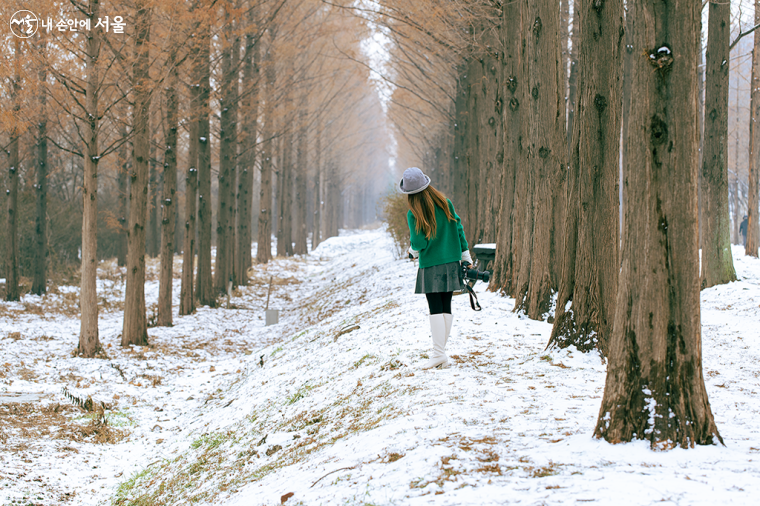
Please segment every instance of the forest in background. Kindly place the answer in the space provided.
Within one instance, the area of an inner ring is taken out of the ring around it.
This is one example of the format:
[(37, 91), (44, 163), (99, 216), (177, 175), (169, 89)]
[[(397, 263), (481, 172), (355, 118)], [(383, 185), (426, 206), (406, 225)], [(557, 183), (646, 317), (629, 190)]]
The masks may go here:
[[(612, 442), (648, 434), (653, 446), (708, 444), (719, 440), (701, 375), (699, 289), (736, 280), (729, 242), (740, 240), (739, 223), (747, 212), (747, 254), (758, 256), (758, 163), (760, 133), (752, 127), (760, 107), (760, 6), (746, 2), (641, 2), (501, 1), (431, 2), (226, 1), (105, 3), (72, 1), (48, 3), (42, 17), (66, 16), (92, 22), (92, 31), (39, 33), (31, 44), (9, 34), (4, 40), (2, 142), (8, 159), (5, 297), (18, 299), (21, 275), (29, 276), (34, 294), (46, 291), (48, 264), (80, 265), (81, 332), (78, 353), (89, 358), (99, 354), (96, 269), (98, 259), (115, 255), (127, 270), (122, 346), (148, 343), (144, 290), (145, 254), (162, 257), (158, 324), (171, 325), (172, 253), (183, 253), (180, 316), (215, 301), (245, 279), (255, 241), (257, 263), (269, 261), (273, 234), (279, 255), (307, 254), (309, 231), (313, 242), (374, 220), (376, 202), (394, 180), (388, 168), (420, 165), (453, 200), (471, 243), (496, 243), (492, 289), (515, 298), (515, 311), (555, 324), (549, 345), (599, 351), (609, 360), (607, 382), (596, 434)], [(94, 20), (122, 9), (126, 23), (124, 34), (103, 33)], [(365, 52), (370, 38), (384, 43), (384, 59)], [(654, 400), (654, 426), (647, 419), (650, 400)]]

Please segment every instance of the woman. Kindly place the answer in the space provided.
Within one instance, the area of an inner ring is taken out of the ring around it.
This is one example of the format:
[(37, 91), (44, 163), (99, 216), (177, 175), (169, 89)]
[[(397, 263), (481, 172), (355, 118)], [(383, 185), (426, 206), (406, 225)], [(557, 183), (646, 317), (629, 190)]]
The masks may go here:
[(415, 258), (419, 258), (419, 269), (417, 275), (415, 293), (425, 293), (430, 311), (430, 323), (433, 342), (433, 351), (428, 362), (423, 365), (423, 370), (437, 367), (448, 368), (448, 359), (444, 351), (453, 321), (451, 306), (453, 291), (465, 288), (461, 279), (461, 263), (471, 264), (472, 262), (461, 221), (452, 204), (442, 193), (430, 185), (430, 178), (422, 173), (419, 168), (413, 167), (406, 170), (399, 184), (399, 191), (407, 195), (409, 208), (407, 216), (411, 239), (410, 255)]

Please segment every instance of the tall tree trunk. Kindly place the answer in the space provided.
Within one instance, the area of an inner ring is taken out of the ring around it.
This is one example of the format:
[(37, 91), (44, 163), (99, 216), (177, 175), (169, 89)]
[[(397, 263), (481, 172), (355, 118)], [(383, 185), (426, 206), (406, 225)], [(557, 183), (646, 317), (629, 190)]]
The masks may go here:
[(199, 83), (198, 130), (199, 144), (198, 161), (198, 265), (196, 283), (196, 298), (199, 304), (213, 307), (217, 303), (213, 288), (212, 265), (211, 251), (212, 247), (212, 211), (211, 178), (210, 99), (210, 51), (211, 37), (210, 32), (213, 21), (213, 10), (209, 10), (209, 19), (202, 22), (198, 31), (199, 57)]
[[(127, 201), (128, 193), (130, 165), (130, 156), (128, 151), (129, 143), (124, 141), (118, 150), (117, 175), (117, 194), (118, 229), (116, 249), (117, 253), (117, 266), (126, 266), (127, 248), (127, 235), (128, 205)], [(127, 138), (128, 133), (126, 121), (121, 121), (119, 127), (119, 136), (123, 139)], [(121, 114), (125, 117), (128, 113), (127, 107), (120, 108)]]
[[(626, 9), (625, 18), (625, 51), (623, 57), (622, 111), (621, 142), (621, 156), (619, 181), (623, 181), (625, 176), (624, 169), (626, 165), (628, 146), (624, 140), (628, 138), (630, 110), (632, 106), (632, 89), (631, 82), (632, 68), (636, 57), (640, 55), (634, 54), (633, 35), (635, 28), (634, 20), (630, 13), (630, 6)], [(625, 213), (621, 212), (624, 206), (624, 198), (623, 185), (619, 183), (619, 193), (620, 205), (618, 210), (619, 222), (619, 230), (623, 230)], [(624, 238), (623, 234), (619, 234), (618, 264), (621, 259)]]
[[(193, 38), (189, 43), (189, 55), (191, 82), (189, 88), (190, 103), (188, 108), (189, 112), (188, 127), (188, 168), (185, 180), (185, 189), (183, 253), (179, 315), (188, 315), (195, 311), (194, 275), (196, 228), (196, 210), (198, 182), (198, 154), (200, 149), (199, 126), (199, 118), (201, 114), (201, 106), (200, 83), (202, 76), (202, 63), (200, 59), (201, 54), (198, 38)], [(202, 0), (196, 0), (191, 9), (195, 16), (202, 16), (198, 11), (202, 4)], [(193, 21), (193, 29), (198, 30), (203, 21)]]
[[(236, 265), (237, 252), (236, 248), (237, 240), (237, 227), (236, 190), (237, 186), (239, 157), (238, 152), (238, 126), (239, 94), (240, 38), (236, 36), (232, 42), (231, 73), (229, 95), (225, 107), (229, 109), (229, 116), (231, 136), (230, 156), (231, 158), (229, 166), (230, 172), (230, 184), (228, 196), (228, 222), (227, 233), (228, 253), (226, 257), (227, 261), (228, 281), (232, 281), (233, 287), (237, 287), (239, 283)], [(237, 21), (233, 25), (237, 31), (239, 25)], [(240, 6), (239, 0), (236, 7)]]
[(7, 194), (8, 202), (8, 238), (6, 254), (7, 273), (6, 278), (6, 301), (16, 301), (20, 299), (19, 278), (18, 212), (19, 156), (20, 118), (20, 100), (19, 96), (21, 85), (20, 69), (21, 65), (21, 39), (16, 36), (14, 47), (14, 75), (12, 85), (13, 126), (11, 133), (11, 140), (8, 150), (10, 163)]
[(728, 115), (730, 2), (710, 3), (709, 8), (708, 39), (706, 66), (705, 127), (705, 138), (701, 187), (702, 203), (701, 228), (702, 232), (701, 287), (705, 288), (735, 280), (736, 276), (733, 265), (730, 238), (730, 219), (728, 201), (728, 169), (727, 165), (728, 147)]
[[(512, 105), (518, 113), (518, 129), (519, 134), (516, 151), (517, 160), (515, 179), (515, 193), (512, 216), (513, 235), (512, 240), (512, 259), (513, 265), (510, 295), (516, 299), (526, 297), (531, 256), (529, 252), (530, 244), (529, 240), (532, 229), (532, 197), (529, 191), (528, 146), (529, 126), (528, 122), (529, 92), (528, 80), (527, 43), (526, 39), (528, 31), (523, 25), (526, 21), (527, 12), (526, 5), (522, 1), (518, 3), (520, 20), (518, 73), (516, 83), (512, 83), (516, 90), (514, 97), (515, 101)], [(516, 304), (514, 310), (518, 311), (521, 307)]]
[[(293, 127), (294, 121), (289, 118), (284, 121), (284, 129), (281, 146), (282, 152), (279, 162), (279, 168), (277, 182), (277, 192), (278, 196), (277, 203), (278, 213), (277, 256), (293, 256), (292, 228), (293, 156)], [(292, 91), (294, 84), (294, 69), (291, 62), (288, 79), (289, 83), (284, 102), (285, 112), (290, 116), (292, 109)]]
[[(745, 253), (750, 256), (757, 257), (760, 246), (760, 228), (759, 203), (760, 149), (760, 127), (755, 128), (756, 122), (760, 121), (760, 31), (756, 30), (754, 34), (754, 44), (752, 60), (751, 95), (750, 126), (750, 146), (748, 188), (748, 213), (747, 236), (745, 248)], [(760, 0), (755, 0), (755, 25), (760, 24)]]
[(275, 70), (274, 50), (275, 26), (269, 28), (271, 38), (264, 55), (265, 91), (264, 95), (265, 99), (262, 137), (263, 141), (260, 164), (260, 200), (258, 222), (257, 254), (256, 259), (258, 263), (267, 263), (271, 258), (272, 210), (272, 158), (274, 154), (274, 143), (272, 138), (274, 117), (274, 104), (272, 98), (275, 92), (276, 77)]
[(177, 159), (178, 101), (176, 88), (178, 81), (178, 70), (176, 66), (176, 51), (173, 38), (170, 34), (171, 52), (169, 56), (169, 72), (165, 89), (166, 113), (164, 130), (166, 134), (166, 145), (164, 155), (163, 180), (163, 199), (161, 207), (162, 214), (161, 227), (161, 249), (160, 253), (161, 261), (159, 283), (158, 314), (158, 326), (172, 326), (172, 290), (176, 211)]
[[(200, 99), (199, 86), (190, 84), (190, 106), (191, 116), (189, 120), (189, 130), (188, 169), (185, 181), (185, 228), (183, 242), (183, 261), (182, 270), (179, 315), (187, 315), (193, 313), (195, 309), (194, 286), (193, 277), (194, 271), (196, 227), (196, 209), (198, 174), (197, 167), (199, 146), (198, 123), (196, 116), (199, 112)], [(191, 54), (195, 59), (190, 61), (194, 64), (195, 83), (199, 79), (198, 68), (198, 48), (191, 40)]]
[(566, 130), (568, 150), (572, 144), (572, 136), (574, 129), (574, 120), (576, 108), (577, 94), (577, 84), (578, 70), (580, 22), (577, 15), (582, 0), (573, 1), (573, 29), (571, 34), (572, 44), (570, 52), (570, 71), (568, 81), (567, 104), (567, 119)]
[[(220, 163), (218, 175), (218, 188), (216, 268), (214, 274), (214, 291), (218, 294), (225, 294), (227, 290), (227, 283), (232, 277), (233, 242), (232, 227), (234, 221), (230, 211), (234, 204), (235, 173), (233, 167), (236, 162), (236, 100), (238, 80), (237, 65), (239, 49), (238, 38), (228, 34), (223, 49), (221, 67), (222, 74), (220, 108)], [(233, 25), (231, 13), (227, 9), (226, 16), (226, 24)], [(230, 35), (233, 39), (229, 40)]]
[(560, 81), (563, 87), (562, 92), (565, 99), (565, 112), (567, 116), (569, 106), (567, 102), (568, 96), (568, 66), (570, 55), (570, 23), (574, 21), (578, 21), (577, 16), (575, 20), (571, 20), (570, 5), (570, 0), (560, 0), (560, 38), (561, 52)]
[(468, 62), (467, 113), (470, 119), (465, 140), (466, 166), (466, 184), (465, 188), (467, 192), (466, 206), (462, 218), (464, 228), (468, 243), (473, 245), (480, 242), (480, 234), (478, 228), (478, 217), (477, 212), (481, 197), (478, 192), (481, 182), (480, 165), (481, 161), (480, 157), (481, 153), (480, 147), (481, 139), (479, 133), (479, 108), (485, 107), (485, 99), (482, 81), (485, 77), (482, 65), (478, 58), (472, 57)]
[(91, 359), (102, 352), (98, 329), (98, 307), (96, 283), (97, 275), (97, 192), (98, 188), (97, 169), (100, 156), (98, 144), (98, 91), (99, 87), (98, 62), (102, 32), (102, 28), (95, 28), (99, 15), (99, 0), (89, 0), (88, 9), (88, 17), (93, 28), (88, 32), (85, 48), (86, 87), (85, 102), (85, 113), (88, 120), (84, 122), (85, 155), (82, 193), (83, 197), (83, 215), (81, 261), (81, 280), (80, 297), (81, 319), (79, 342), (76, 354)]
[(314, 185), (314, 196), (315, 200), (313, 221), (312, 242), (312, 250), (316, 249), (321, 241), (320, 235), (322, 230), (321, 224), (322, 218), (322, 196), (323, 186), (321, 183), (322, 174), (321, 165), (321, 148), (322, 126), (320, 118), (317, 124), (315, 140)]
[(469, 79), (467, 70), (469, 67), (467, 63), (463, 63), (458, 69), (458, 75), (456, 91), (454, 125), (454, 138), (452, 154), (452, 173), (450, 180), (452, 188), (450, 196), (455, 208), (463, 221), (467, 219), (467, 162), (466, 143), (469, 120), (467, 106)]
[(301, 102), (299, 108), (299, 117), (297, 146), (296, 169), (295, 186), (296, 196), (295, 203), (296, 211), (294, 232), (295, 236), (294, 254), (306, 255), (308, 251), (307, 243), (308, 239), (307, 234), (307, 178), (308, 164), (307, 159), (308, 153), (307, 151), (308, 147), (306, 118), (308, 111), (308, 94), (301, 92)]
[(282, 140), (282, 153), (277, 181), (277, 203), (278, 213), (277, 220), (278, 224), (277, 243), (277, 256), (292, 256), (293, 252), (292, 237), (292, 174), (293, 170), (292, 163), (292, 140), (293, 136), (288, 125), (288, 129), (284, 132)]
[[(238, 176), (238, 200), (237, 204), (238, 238), (237, 271), (240, 284), (248, 285), (247, 271), (252, 265), (251, 247), (252, 241), (252, 206), (254, 191), (254, 174), (256, 158), (257, 119), (259, 114), (258, 81), (259, 77), (260, 45), (253, 34), (247, 34), (246, 41), (245, 60), (243, 64), (243, 97), (241, 103), (242, 115), (241, 136), (242, 166)], [(255, 27), (252, 10), (249, 23), (250, 27)]]
[(162, 121), (156, 121), (154, 112), (149, 122), (149, 174), (148, 193), (149, 197), (148, 204), (148, 221), (146, 242), (147, 246), (146, 251), (149, 257), (154, 258), (158, 256), (161, 239), (158, 230), (158, 218), (160, 211), (159, 196), (161, 192), (160, 177), (158, 171), (157, 163), (156, 146), (158, 142), (154, 137), (155, 133), (158, 129), (151, 125), (160, 125)]
[(572, 345), (585, 352), (597, 347), (604, 353), (612, 330), (617, 289), (618, 261), (618, 195), (620, 154), (621, 98), (621, 65), (624, 52), (623, 29), (623, 0), (610, 0), (598, 6), (592, 2), (580, 3), (575, 12), (579, 30), (578, 89), (575, 127), (570, 163), (568, 210), (564, 227), (566, 234), (560, 286), (556, 307), (554, 324), (549, 344), (562, 348)]
[(551, 264), (555, 208), (562, 185), (567, 157), (563, 86), (560, 82), (559, 68), (561, 57), (559, 39), (559, 11), (556, 4), (548, 0), (529, 2), (526, 7), (528, 15), (523, 19), (532, 20), (522, 27), (527, 33), (527, 49), (528, 87), (530, 91), (528, 118), (529, 135), (523, 145), (527, 145), (527, 159), (529, 175), (529, 192), (532, 197), (533, 211), (527, 214), (532, 226), (526, 227), (523, 248), (531, 257), (529, 271), (522, 274), (524, 294), (520, 293), (516, 301), (516, 308), (524, 311), (531, 319), (542, 319), (548, 316), (551, 306), (551, 299), (555, 265)]
[(137, 0), (135, 6), (136, 10), (135, 23), (135, 58), (133, 66), (133, 88), (134, 92), (133, 125), (133, 171), (131, 177), (128, 235), (127, 269), (123, 329), (121, 346), (138, 345), (148, 345), (144, 287), (145, 283), (146, 229), (148, 217), (147, 200), (150, 145), (151, 136), (150, 125), (151, 85), (149, 73), (149, 53), (151, 18), (151, 11), (144, 0)]
[[(501, 191), (502, 165), (504, 154), (504, 145), (502, 114), (503, 113), (502, 66), (498, 52), (494, 49), (489, 49), (482, 62), (482, 104), (479, 109), (480, 161), (480, 173), (479, 180), (483, 183), (479, 186), (481, 197), (478, 202), (477, 221), (478, 232), (477, 243), (492, 243), (496, 241), (496, 229), (502, 193)], [(498, 38), (489, 35), (486, 41), (490, 47), (495, 48), (499, 46)]]
[(38, 102), (39, 107), (38, 116), (37, 142), (36, 151), (37, 158), (36, 169), (36, 205), (35, 228), (35, 251), (32, 292), (40, 296), (46, 292), (47, 239), (47, 162), (48, 158), (47, 139), (46, 95), (47, 91), (47, 79), (45, 55), (46, 43), (46, 36), (44, 31), (39, 31), (39, 60), (38, 81), (39, 85)]
[(491, 289), (499, 290), (507, 294), (512, 294), (512, 280), (514, 267), (513, 244), (514, 232), (513, 211), (516, 200), (515, 190), (516, 176), (519, 170), (520, 116), (520, 92), (519, 88), (522, 83), (520, 49), (521, 18), (519, 4), (515, 2), (503, 2), (502, 7), (502, 28), (501, 33), (504, 50), (502, 86), (500, 87), (502, 95), (503, 151), (501, 186), (501, 202), (496, 241), (497, 245)]
[(635, 105), (631, 110), (626, 172), (625, 247), (619, 278), (614, 326), (609, 348), (606, 385), (594, 435), (612, 443), (647, 439), (653, 448), (664, 449), (722, 442), (712, 415), (702, 375), (699, 280), (694, 269), (698, 262), (697, 195), (698, 154), (696, 65), (701, 16), (699, 2), (678, 0), (671, 2), (642, 1), (629, 4), (636, 23), (634, 53), (648, 52), (635, 60), (632, 74)]

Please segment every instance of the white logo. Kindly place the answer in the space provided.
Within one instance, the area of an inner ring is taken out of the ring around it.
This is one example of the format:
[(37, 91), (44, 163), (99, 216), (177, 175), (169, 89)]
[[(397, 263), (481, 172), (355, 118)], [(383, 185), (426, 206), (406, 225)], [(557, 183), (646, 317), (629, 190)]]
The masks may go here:
[(11, 30), (16, 37), (23, 38), (28, 38), (32, 36), (37, 32), (39, 23), (37, 16), (32, 12), (27, 10), (19, 10), (11, 17), (10, 24)]

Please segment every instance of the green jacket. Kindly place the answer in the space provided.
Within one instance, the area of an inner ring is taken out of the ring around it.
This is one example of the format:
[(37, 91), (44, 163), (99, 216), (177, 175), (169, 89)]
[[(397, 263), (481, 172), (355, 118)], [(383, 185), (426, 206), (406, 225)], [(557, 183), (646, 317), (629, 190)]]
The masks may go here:
[(456, 213), (451, 201), (447, 199), (448, 207), (456, 221), (449, 221), (443, 209), (435, 205), (436, 229), (433, 239), (427, 239), (422, 231), (416, 232), (416, 220), (411, 210), (408, 211), (407, 216), (411, 239), (411, 246), (413, 250), (419, 251), (419, 268), (424, 268), (444, 264), (461, 260), (462, 251), (469, 250), (460, 218)]

